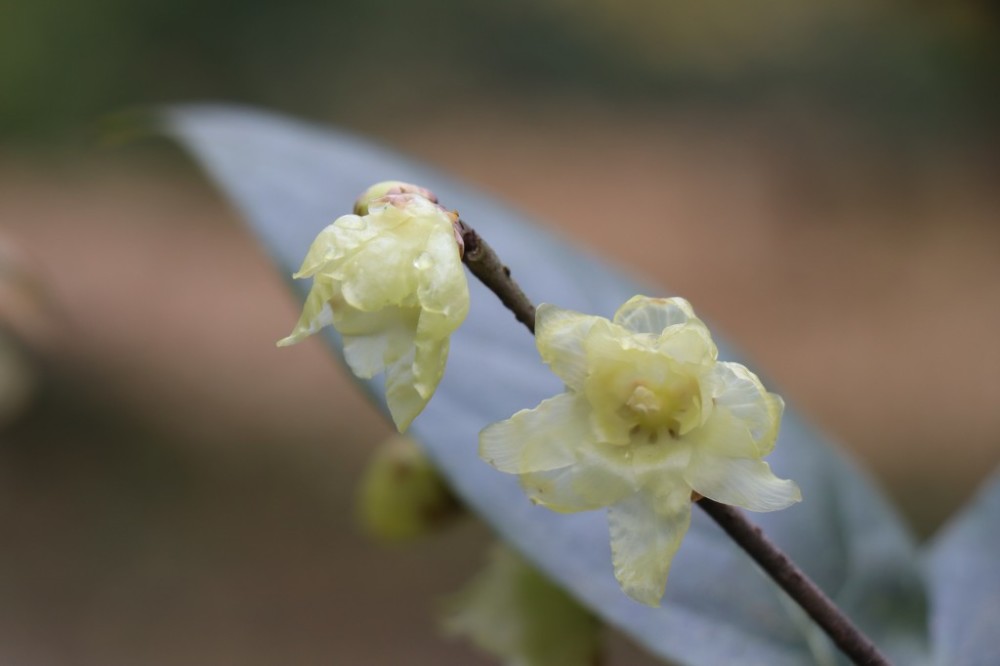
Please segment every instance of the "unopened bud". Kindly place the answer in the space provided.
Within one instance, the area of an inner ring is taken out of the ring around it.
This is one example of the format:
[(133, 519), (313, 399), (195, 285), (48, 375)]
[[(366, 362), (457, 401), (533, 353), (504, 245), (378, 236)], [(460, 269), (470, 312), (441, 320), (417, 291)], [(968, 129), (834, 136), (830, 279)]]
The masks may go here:
[(362, 479), (359, 491), (359, 517), (363, 527), (372, 536), (385, 541), (402, 541), (425, 535), (446, 525), (462, 511), (461, 506), (433, 465), (416, 442), (405, 436), (394, 436), (381, 445), (374, 454)]
[(361, 216), (368, 214), (368, 207), (371, 202), (389, 195), (398, 194), (416, 194), (434, 203), (438, 202), (436, 195), (428, 189), (408, 183), (390, 180), (377, 183), (368, 188), (363, 194), (359, 196), (354, 205), (354, 214)]

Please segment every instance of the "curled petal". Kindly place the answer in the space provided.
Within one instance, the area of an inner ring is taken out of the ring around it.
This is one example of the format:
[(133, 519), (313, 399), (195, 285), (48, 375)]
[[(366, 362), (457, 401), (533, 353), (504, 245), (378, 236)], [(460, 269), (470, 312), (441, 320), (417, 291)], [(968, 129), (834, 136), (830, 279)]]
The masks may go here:
[(658, 352), (671, 358), (676, 362), (692, 366), (701, 366), (708, 367), (716, 361), (718, 355), (718, 351), (706, 326), (697, 320), (691, 320), (685, 324), (665, 330), (657, 342)]
[(766, 512), (784, 509), (801, 500), (801, 492), (793, 481), (780, 479), (774, 475), (767, 463), (757, 459), (735, 458), (714, 455), (706, 452), (698, 451), (684, 474), (684, 478), (696, 492), (717, 502), (739, 506), (752, 511)]
[(336, 290), (335, 284), (328, 281), (315, 281), (305, 302), (302, 313), (291, 334), (277, 342), (277, 346), (282, 347), (296, 344), (311, 335), (333, 322), (333, 314), (329, 303)]
[(413, 260), (413, 266), (417, 272), (417, 295), (419, 304), (426, 314), (440, 315), (434, 321), (436, 332), (447, 335), (454, 331), (467, 314), (469, 305), (469, 294), (466, 280), (456, 278), (464, 274), (463, 265), (450, 220), (445, 224), (437, 225), (431, 232), (422, 250)]
[(568, 387), (580, 391), (588, 371), (584, 346), (584, 341), (593, 325), (599, 318), (561, 309), (548, 304), (540, 304), (536, 311), (536, 344), (543, 360)]
[(672, 560), (690, 524), (691, 509), (689, 488), (681, 488), (664, 501), (655, 505), (652, 498), (643, 493), (633, 494), (608, 508), (612, 558), (616, 578), (626, 594), (637, 601), (650, 606), (658, 606), (663, 595)]
[(737, 363), (721, 362), (715, 366), (711, 380), (713, 397), (717, 405), (724, 407), (745, 424), (757, 444), (760, 455), (766, 455), (774, 448), (784, 404), (780, 396), (767, 392), (757, 376), (744, 366)]
[(414, 272), (408, 265), (412, 264), (415, 254), (408, 239), (402, 239), (393, 235), (383, 234), (373, 238), (357, 251), (329, 270), (329, 276), (342, 283), (343, 298), (350, 306), (363, 311), (375, 311), (390, 305), (415, 305), (417, 285)]
[(375, 232), (365, 219), (354, 215), (346, 215), (339, 218), (320, 232), (312, 243), (298, 272), (292, 276), (296, 278), (311, 277), (322, 270), (332, 262), (341, 258), (354, 251), (374, 236)]
[(570, 393), (563, 393), (540, 403), (535, 409), (517, 411), (510, 419), (490, 425), (480, 433), (480, 456), (487, 462), (501, 471), (517, 474), (550, 470), (565, 467), (574, 463), (576, 459), (575, 450), (588, 444), (591, 437), (587, 428), (586, 406), (578, 396)]

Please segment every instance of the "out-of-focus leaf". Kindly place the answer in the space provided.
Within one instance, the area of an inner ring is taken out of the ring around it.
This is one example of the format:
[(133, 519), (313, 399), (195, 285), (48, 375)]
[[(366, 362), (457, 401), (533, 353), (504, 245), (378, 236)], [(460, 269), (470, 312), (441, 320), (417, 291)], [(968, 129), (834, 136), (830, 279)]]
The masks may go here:
[[(489, 292), (472, 283), (472, 306), (467, 322), (453, 337), (447, 373), (426, 411), (414, 422), (410, 434), (421, 440), (463, 500), (539, 568), (603, 618), (658, 655), (689, 665), (793, 666), (837, 663), (834, 650), (729, 539), (699, 512), (674, 562), (662, 608), (652, 609), (629, 600), (619, 589), (612, 572), (605, 512), (559, 515), (528, 503), (514, 476), (497, 473), (476, 455), (479, 429), (562, 390), (558, 380), (540, 361), (532, 339)], [(162, 114), (164, 129), (190, 150), (240, 209), (286, 275), (296, 269), (316, 232), (349, 209), (356, 195), (373, 182), (397, 178), (430, 187), (449, 207), (456, 208), (495, 248), (532, 299), (607, 317), (636, 292), (667, 296), (664, 289), (647, 287), (527, 222), (519, 214), (447, 176), (352, 135), (249, 110), (200, 106), (174, 108)], [(900, 664), (915, 665), (926, 660), (925, 603), (914, 546), (896, 516), (868, 481), (789, 408), (775, 453), (768, 458), (777, 474), (798, 481), (805, 501), (785, 511), (753, 517)], [(373, 398), (380, 401), (381, 385), (367, 383)], [(309, 284), (295, 284), (301, 298)], [(723, 347), (723, 358), (739, 360)]]
[(928, 582), (932, 606), (930, 622), (936, 663), (942, 666), (994, 666), (1000, 663), (1000, 473), (996, 473), (970, 506), (948, 524), (927, 549)]

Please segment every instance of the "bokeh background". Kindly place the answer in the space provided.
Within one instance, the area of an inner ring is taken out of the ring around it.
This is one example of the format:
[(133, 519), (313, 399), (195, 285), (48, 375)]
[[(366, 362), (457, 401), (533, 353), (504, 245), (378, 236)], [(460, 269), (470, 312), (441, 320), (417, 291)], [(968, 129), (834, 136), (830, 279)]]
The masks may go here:
[[(207, 99), (260, 105), (362, 131), (480, 185), (576, 240), (693, 301), (784, 393), (869, 469), (919, 536), (926, 539), (1000, 461), (1000, 191), (997, 187), (1000, 13), (989, 0), (814, 0), (663, 2), (658, 0), (318, 1), (6, 0), (0, 8), (0, 529), (0, 662), (21, 665), (298, 664), (491, 663), (434, 628), (439, 601), (477, 569), (491, 536), (471, 520), (407, 549), (385, 549), (361, 536), (354, 521), (353, 490), (371, 447), (390, 432), (316, 340), (281, 352), (272, 343), (290, 329), (299, 307), (232, 211), (177, 149), (155, 142), (108, 146), (103, 128), (115, 114), (135, 107)], [(636, 649), (614, 638), (609, 663), (647, 663)]]

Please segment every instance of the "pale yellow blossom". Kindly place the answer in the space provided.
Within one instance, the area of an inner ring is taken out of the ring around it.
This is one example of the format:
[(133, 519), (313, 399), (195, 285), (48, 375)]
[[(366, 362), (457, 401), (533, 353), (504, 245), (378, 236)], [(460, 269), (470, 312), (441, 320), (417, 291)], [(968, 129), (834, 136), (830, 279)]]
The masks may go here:
[[(342, 335), (345, 360), (356, 376), (368, 379), (385, 370), (387, 404), (396, 426), (402, 433), (427, 404), (443, 375), (449, 347), (449, 337), (465, 319), (469, 305), (469, 292), (451, 215), (425, 196), (409, 191), (359, 201), (359, 208), (368, 212), (364, 215), (344, 215), (319, 233), (295, 278), (313, 277), (313, 284), (300, 318), (291, 335), (280, 341), (279, 346), (294, 344), (330, 324)], [(374, 186), (376, 194), (393, 188)]]
[(802, 498), (795, 483), (777, 478), (762, 458), (774, 448), (784, 404), (779, 396), (767, 392), (757, 377), (740, 363), (717, 362), (717, 351), (709, 332), (683, 298), (660, 299), (636, 296), (620, 307), (612, 321), (542, 304), (537, 310), (536, 338), (541, 357), (566, 384), (566, 391), (485, 430), (480, 434), (480, 453), (485, 460), (502, 471), (518, 475), (530, 500), (556, 511), (573, 512), (608, 507), (613, 570), (625, 593), (644, 604), (659, 605), (671, 562), (689, 525), (693, 492), (717, 501), (756, 511), (784, 509)]
[(598, 661), (600, 626), (596, 618), (559, 588), (512, 551), (502, 546), (496, 546), (491, 553), (488, 565), (470, 584), (451, 600), (443, 626), (449, 633), (465, 637), (481, 649), (500, 659), (505, 666), (591, 666)]

